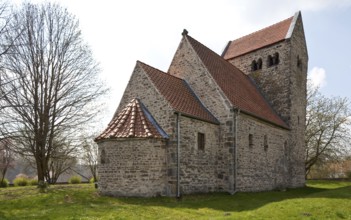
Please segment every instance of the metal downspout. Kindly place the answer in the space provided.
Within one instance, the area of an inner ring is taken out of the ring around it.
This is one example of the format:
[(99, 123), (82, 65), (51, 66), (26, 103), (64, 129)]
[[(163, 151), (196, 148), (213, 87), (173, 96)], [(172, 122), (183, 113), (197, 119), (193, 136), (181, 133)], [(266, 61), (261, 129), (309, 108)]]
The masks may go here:
[(177, 198), (180, 198), (180, 119), (181, 113), (178, 112), (177, 115), (177, 192), (176, 194)]
[(238, 120), (240, 112), (240, 109), (234, 109), (233, 107), (234, 113), (233, 119), (234, 121), (233, 125), (234, 127), (233, 131), (234, 135), (234, 140), (233, 144), (234, 152), (233, 162), (234, 166), (233, 173), (234, 179), (233, 190), (231, 194), (234, 195), (237, 191), (237, 167), (238, 163), (237, 150), (237, 136), (238, 124)]

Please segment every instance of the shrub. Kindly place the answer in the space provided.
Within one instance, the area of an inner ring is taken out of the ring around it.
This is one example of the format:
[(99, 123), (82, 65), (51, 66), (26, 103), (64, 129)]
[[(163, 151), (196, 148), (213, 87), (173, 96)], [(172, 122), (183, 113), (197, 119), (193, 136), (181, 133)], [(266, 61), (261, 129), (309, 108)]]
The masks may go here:
[(32, 186), (38, 185), (38, 179), (34, 178), (30, 179), (29, 180), (29, 184)]
[(18, 177), (17, 177), (13, 180), (14, 186), (25, 186), (29, 185), (29, 179), (25, 177), (20, 177), (22, 176)]
[(6, 179), (2, 179), (4, 180), (0, 182), (0, 188), (5, 188), (9, 186), (9, 181)]
[(91, 179), (90, 177), (89, 183), (94, 183), (98, 181), (98, 178), (95, 182), (94, 179), (94, 177), (92, 177)]
[(77, 175), (74, 175), (76, 176), (72, 176), (69, 180), (69, 183), (72, 184), (77, 184), (81, 183), (81, 177)]

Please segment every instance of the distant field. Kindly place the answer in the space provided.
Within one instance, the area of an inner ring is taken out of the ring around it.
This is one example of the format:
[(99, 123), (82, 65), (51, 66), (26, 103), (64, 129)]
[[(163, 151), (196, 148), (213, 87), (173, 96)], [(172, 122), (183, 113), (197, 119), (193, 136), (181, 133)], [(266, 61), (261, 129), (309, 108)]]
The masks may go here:
[(181, 201), (171, 198), (112, 198), (99, 196), (92, 184), (72, 185), (64, 185), (50, 186), (48, 193), (39, 193), (35, 187), (20, 187), (0, 188), (0, 219), (80, 219), (84, 220), (93, 219), (317, 219), (351, 219), (351, 182), (341, 181), (309, 181), (307, 188), (289, 190), (282, 192), (238, 193), (233, 196), (223, 193), (184, 196)]

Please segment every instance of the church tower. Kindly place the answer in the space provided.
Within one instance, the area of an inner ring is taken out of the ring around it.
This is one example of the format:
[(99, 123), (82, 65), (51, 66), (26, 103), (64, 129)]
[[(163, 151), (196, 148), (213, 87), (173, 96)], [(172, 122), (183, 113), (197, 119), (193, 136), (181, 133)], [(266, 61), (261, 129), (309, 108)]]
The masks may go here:
[(237, 67), (252, 78), (260, 90), (272, 107), (286, 123), (290, 129), (290, 135), (289, 139), (285, 141), (283, 148), (285, 150), (288, 164), (289, 186), (294, 187), (302, 186), (305, 181), (304, 155), (305, 151), (304, 140), (305, 125), (306, 105), (306, 90), (308, 59), (307, 49), (301, 13), (297, 12), (294, 16), (266, 28), (230, 42), (223, 52), (222, 57)]

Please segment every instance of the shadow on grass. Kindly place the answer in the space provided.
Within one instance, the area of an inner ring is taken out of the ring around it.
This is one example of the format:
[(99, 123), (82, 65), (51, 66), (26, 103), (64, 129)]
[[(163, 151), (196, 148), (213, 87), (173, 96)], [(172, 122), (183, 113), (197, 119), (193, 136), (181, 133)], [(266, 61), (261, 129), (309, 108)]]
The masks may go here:
[(168, 208), (179, 208), (196, 209), (207, 208), (227, 212), (237, 212), (253, 210), (272, 203), (279, 202), (286, 200), (312, 198), (322, 198), (345, 199), (351, 200), (351, 185), (334, 189), (327, 189), (311, 187), (307, 187), (296, 189), (290, 189), (286, 191), (257, 192), (255, 193), (238, 193), (234, 195), (230, 195), (226, 193), (217, 193), (203, 194), (185, 195), (179, 201), (175, 198), (158, 197), (156, 198), (117, 198), (122, 202), (133, 205), (148, 206), (160, 206)]

